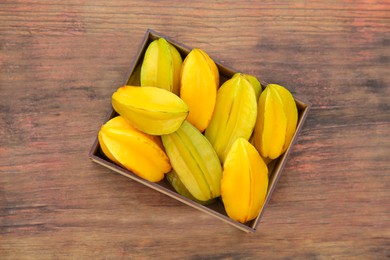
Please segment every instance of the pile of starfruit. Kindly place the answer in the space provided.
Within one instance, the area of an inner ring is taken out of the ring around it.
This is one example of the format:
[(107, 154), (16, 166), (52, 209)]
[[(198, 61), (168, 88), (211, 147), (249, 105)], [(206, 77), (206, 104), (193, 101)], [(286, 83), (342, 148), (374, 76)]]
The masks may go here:
[(280, 85), (270, 84), (263, 89), (260, 83), (254, 76), (238, 73), (220, 85), (219, 72), (215, 63), (204, 50), (194, 49), (183, 59), (177, 49), (162, 37), (150, 43), (145, 53), (139, 73), (140, 86), (122, 86), (112, 94), (112, 106), (119, 115), (111, 119), (101, 127), (98, 137), (102, 151), (113, 162), (152, 182), (158, 182), (166, 178), (178, 193), (192, 200), (205, 205), (221, 199), (229, 217), (242, 223), (252, 220), (258, 215), (265, 201), (269, 180), (267, 163), (283, 154), (291, 142), (297, 126), (298, 114), (294, 98), (288, 90)]

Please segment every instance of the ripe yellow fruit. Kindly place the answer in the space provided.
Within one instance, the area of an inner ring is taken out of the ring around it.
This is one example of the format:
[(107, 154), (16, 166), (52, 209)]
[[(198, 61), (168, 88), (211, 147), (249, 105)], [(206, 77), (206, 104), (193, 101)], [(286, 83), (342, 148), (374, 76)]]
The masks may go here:
[(136, 128), (148, 134), (155, 135), (169, 134), (177, 130), (186, 118), (188, 114), (188, 107), (183, 100), (171, 92), (161, 88), (153, 87), (143, 87), (125, 86), (118, 89), (112, 96), (112, 104), (115, 110), (119, 114), (125, 118)]
[(215, 109), (211, 120), (205, 132), (205, 136), (213, 146), (217, 153), (222, 163), (225, 160), (226, 156), (232, 145), (237, 138), (242, 137), (248, 140), (252, 133), (255, 125), (257, 113), (257, 103), (256, 94), (252, 85), (242, 74), (237, 74), (225, 82), (218, 90)]
[(182, 59), (180, 54), (175, 47), (163, 38), (160, 38), (150, 43), (146, 51), (141, 68), (140, 75), (140, 80), (141, 86), (153, 86), (162, 88), (171, 91), (177, 95), (179, 94), (180, 78), (180, 74), (182, 63)]
[(121, 116), (116, 116), (102, 126), (98, 134), (98, 139), (103, 153), (111, 160), (115, 163), (131, 171), (135, 174), (143, 178), (152, 182), (157, 182), (162, 180), (167, 172), (171, 171), (171, 166), (169, 160), (162, 147), (160, 137), (148, 135), (134, 128)]
[(294, 98), (290, 92), (285, 88), (276, 84), (269, 84), (262, 93), (258, 102), (258, 110), (256, 124), (254, 130), (254, 142), (255, 146), (263, 158), (275, 159), (285, 152), (290, 144), (295, 132), (298, 120), (298, 113)]
[(255, 148), (246, 140), (244, 138), (240, 138), (235, 141), (228, 154), (223, 166), (223, 173), (221, 183), (221, 197), (227, 213), (229, 217), (239, 222), (244, 223), (257, 217), (264, 203), (267, 194), (268, 184), (268, 169), (266, 165)]
[(219, 86), (219, 74), (217, 66), (211, 58), (203, 51), (199, 49), (193, 49), (186, 57), (182, 65), (181, 76), (180, 97), (186, 102), (189, 108), (189, 114), (187, 120), (196, 127), (199, 131), (203, 132), (210, 122), (214, 109), (216, 100), (217, 90)]
[(173, 168), (186, 188), (191, 194), (192, 196), (201, 201), (207, 201), (220, 196), (220, 190), (222, 170), (221, 164), (216, 153), (210, 143), (202, 133), (190, 123), (186, 120), (178, 130), (170, 134), (161, 136), (162, 141)]

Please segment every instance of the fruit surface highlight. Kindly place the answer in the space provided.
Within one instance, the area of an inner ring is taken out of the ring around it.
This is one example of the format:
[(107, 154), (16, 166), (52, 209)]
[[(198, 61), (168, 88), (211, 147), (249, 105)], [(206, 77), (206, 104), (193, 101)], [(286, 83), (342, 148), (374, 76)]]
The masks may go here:
[(213, 146), (222, 162), (225, 160), (227, 154), (235, 140), (240, 137), (248, 140), (252, 133), (256, 122), (257, 110), (257, 105), (256, 94), (252, 85), (242, 74), (236, 74), (234, 77), (224, 83), (218, 90), (215, 109), (211, 120), (205, 132), (205, 136)]
[(150, 43), (145, 53), (140, 73), (140, 80), (141, 86), (153, 86), (162, 88), (170, 91), (178, 95), (179, 94), (180, 78), (180, 74), (182, 63), (182, 59), (179, 53), (176, 48), (163, 38), (160, 38)]
[(187, 120), (202, 132), (205, 130), (209, 123), (213, 113), (215, 105), (218, 86), (219, 86), (219, 74), (217, 66), (211, 58), (203, 51), (199, 49), (193, 49), (186, 57), (182, 65), (181, 76), (180, 97), (186, 102), (189, 107), (189, 114)]
[(257, 151), (248, 141), (243, 138), (240, 138), (235, 141), (228, 154), (223, 167), (223, 174), (221, 182), (221, 197), (228, 216), (233, 219), (239, 222), (244, 223), (257, 217), (264, 203), (266, 197), (268, 186), (268, 169)]
[(102, 126), (98, 134), (98, 138), (102, 151), (109, 159), (127, 169), (131, 171), (135, 174), (143, 178), (152, 182), (157, 182), (163, 179), (166, 173), (171, 170), (169, 159), (164, 151), (159, 137), (146, 134), (134, 128), (122, 116), (116, 116)]
[(222, 168), (217, 155), (212, 146), (202, 133), (190, 123), (186, 120), (178, 130), (170, 134), (162, 136), (162, 141), (173, 168), (179, 177), (181, 181), (194, 198), (201, 201), (208, 201), (219, 196), (220, 196), (220, 183), (222, 172)]
[(296, 129), (298, 118), (298, 113), (294, 98), (286, 88), (276, 84), (269, 84), (262, 93), (258, 102), (258, 110), (257, 119), (254, 131), (254, 142), (255, 146), (260, 153), (262, 157), (272, 159), (276, 158), (286, 151), (292, 139)]
[(178, 129), (188, 115), (188, 105), (176, 95), (164, 89), (153, 87), (143, 87), (125, 86), (119, 88), (112, 96), (112, 104), (115, 110), (119, 114), (125, 118), (136, 128), (146, 133), (153, 135), (159, 135), (172, 133)]

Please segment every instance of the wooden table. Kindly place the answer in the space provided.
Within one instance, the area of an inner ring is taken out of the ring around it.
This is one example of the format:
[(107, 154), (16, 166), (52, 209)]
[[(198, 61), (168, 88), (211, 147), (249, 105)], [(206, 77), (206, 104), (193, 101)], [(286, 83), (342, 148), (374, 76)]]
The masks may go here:
[[(170, 1), (98, 0), (89, 2), (77, 0), (53, 1), (44, 0), (18, 1), (2, 0), (0, 7), (0, 259), (149, 259), (158, 258), (195, 259), (383, 259), (390, 257), (390, 1), (385, 1), (257, 1)], [(110, 110), (110, 95), (121, 84), (148, 27), (188, 46), (201, 48), (226, 65), (258, 77), (266, 82), (279, 83), (312, 103), (312, 109), (255, 234), (247, 234), (205, 214), (98, 165), (88, 160), (88, 153), (100, 127)]]

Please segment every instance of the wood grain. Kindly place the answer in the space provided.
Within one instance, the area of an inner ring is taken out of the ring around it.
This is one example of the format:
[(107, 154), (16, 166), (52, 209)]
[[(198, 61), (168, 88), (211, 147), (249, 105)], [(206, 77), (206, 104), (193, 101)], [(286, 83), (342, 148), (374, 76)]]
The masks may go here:
[[(2, 0), (0, 6), (0, 259), (149, 259), (153, 258), (202, 259), (340, 259), (390, 259), (390, 139), (389, 135), (390, 123), (390, 2), (366, 0), (356, 1), (191, 1), (93, 1), (67, 0), (59, 2), (29, 0), (16, 1)], [(89, 161), (88, 152), (102, 123), (110, 110), (110, 96), (123, 80), (148, 27), (188, 46), (202, 48), (214, 58), (235, 69), (255, 75), (265, 81), (285, 85), (296, 95), (312, 102), (312, 109), (255, 234), (248, 235), (226, 224)]]

